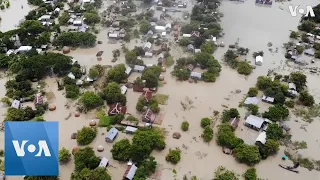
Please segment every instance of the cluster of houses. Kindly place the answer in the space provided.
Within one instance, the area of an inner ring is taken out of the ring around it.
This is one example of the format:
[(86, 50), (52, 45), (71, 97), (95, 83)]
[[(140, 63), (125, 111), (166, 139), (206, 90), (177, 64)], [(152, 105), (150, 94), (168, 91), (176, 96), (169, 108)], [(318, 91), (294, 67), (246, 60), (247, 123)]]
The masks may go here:
[(119, 40), (117, 39), (122, 39), (124, 38), (126, 33), (125, 29), (120, 27), (120, 21), (114, 20), (110, 21), (112, 22), (111, 28), (109, 29), (108, 36), (110, 39), (114, 39)]
[[(14, 99), (11, 105), (11, 109), (12, 108), (18, 109), (23, 108), (23, 104), (22, 103), (26, 100), (23, 98), (19, 99), (21, 100)], [(43, 105), (44, 103), (44, 98), (41, 93), (37, 93), (35, 96), (34, 100), (33, 101), (34, 105)]]

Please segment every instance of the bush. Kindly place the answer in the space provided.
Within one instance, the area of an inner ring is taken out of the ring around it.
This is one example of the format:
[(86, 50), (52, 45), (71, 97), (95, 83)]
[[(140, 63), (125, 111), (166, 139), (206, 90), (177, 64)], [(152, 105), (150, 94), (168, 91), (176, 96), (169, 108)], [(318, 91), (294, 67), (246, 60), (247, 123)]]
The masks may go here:
[(182, 122), (181, 127), (182, 131), (188, 131), (189, 127), (189, 123), (187, 121), (183, 121), (185, 122)]
[(258, 90), (260, 89), (253, 87), (251, 87), (248, 92), (248, 94), (247, 92), (248, 97), (256, 97), (258, 94)]
[(122, 114), (116, 114), (118, 115), (110, 116), (110, 124), (115, 125), (116, 124), (120, 124), (123, 119), (124, 119), (124, 115)]
[(236, 117), (239, 118), (240, 116), (239, 112), (238, 111), (236, 108), (232, 108), (228, 110), (225, 110), (223, 111), (221, 119), (223, 123), (229, 122), (230, 120), (231, 119)]
[(65, 89), (66, 91), (66, 98), (69, 98), (74, 99), (78, 98), (80, 92), (80, 88), (76, 85), (66, 85)]
[(249, 63), (242, 61), (240, 63), (239, 61), (237, 68), (237, 72), (240, 74), (246, 75), (250, 75), (251, 74), (253, 69), (251, 65)]
[(275, 123), (271, 124), (270, 124), (267, 129), (266, 133), (267, 135), (267, 139), (281, 140), (279, 139), (283, 138), (283, 133), (282, 128)]
[(213, 130), (210, 126), (206, 126), (204, 129), (203, 134), (201, 135), (204, 141), (209, 143), (213, 138)]
[(233, 149), (240, 145), (240, 144), (244, 143), (244, 141), (236, 136), (234, 132), (233, 133), (233, 128), (228, 124), (224, 123), (220, 125), (219, 126), (217, 136), (217, 144), (221, 146), (227, 147), (228, 148)]
[(285, 105), (290, 108), (293, 108), (295, 104), (296, 103), (292, 100), (287, 100), (289, 101), (285, 101)]
[(302, 91), (299, 96), (299, 100), (304, 106), (308, 106), (309, 107), (314, 105), (315, 101), (314, 102), (314, 97), (311, 95), (306, 91)]
[(174, 164), (176, 164), (180, 161), (181, 157), (181, 150), (179, 148), (175, 148), (175, 150), (169, 149), (169, 153), (167, 154), (165, 158), (166, 160), (166, 161), (170, 162)]
[(201, 121), (201, 127), (204, 128), (210, 125), (211, 123), (211, 119), (209, 118), (202, 118)]
[(120, 161), (126, 161), (130, 159), (130, 151), (131, 145), (129, 140), (127, 139), (122, 139), (114, 144), (111, 150), (112, 155), (113, 159)]
[(247, 169), (245, 173), (243, 175), (245, 179), (246, 180), (257, 180), (257, 178), (256, 169), (254, 168), (251, 168)]
[(281, 105), (275, 105), (270, 107), (269, 106), (268, 111), (267, 111), (263, 113), (263, 117), (269, 119), (273, 121), (279, 121), (284, 119), (288, 117), (289, 115), (289, 110), (285, 107)]
[(68, 149), (67, 151), (67, 149), (63, 147), (59, 152), (59, 161), (63, 163), (65, 163), (69, 162), (71, 158), (71, 154), (70, 153)]
[(88, 127), (84, 127), (80, 130), (78, 130), (77, 137), (77, 141), (79, 145), (87, 145), (91, 143), (93, 141), (97, 134), (97, 129), (95, 128)]
[(87, 110), (90, 110), (100, 106), (103, 105), (103, 101), (101, 97), (93, 92), (89, 91), (88, 91), (84, 93), (81, 98), (80, 101), (84, 106)]

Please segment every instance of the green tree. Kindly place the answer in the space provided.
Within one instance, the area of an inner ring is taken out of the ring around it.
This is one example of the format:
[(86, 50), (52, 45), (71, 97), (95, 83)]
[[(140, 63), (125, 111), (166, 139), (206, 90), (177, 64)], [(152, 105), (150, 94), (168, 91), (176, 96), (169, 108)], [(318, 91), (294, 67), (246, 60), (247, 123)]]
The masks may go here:
[(6, 116), (4, 120), (7, 121), (23, 121), (25, 120), (24, 116), (25, 118), (25, 114), (23, 110), (22, 109), (10, 108), (9, 108), (6, 114)]
[(209, 61), (214, 59), (212, 55), (208, 53), (200, 52), (202, 53), (196, 53), (195, 56), (195, 61), (201, 65), (203, 67), (207, 67)]
[(273, 83), (271, 78), (270, 77), (260, 76), (259, 76), (257, 80), (257, 81), (256, 85), (259, 90), (264, 90), (272, 86)]
[(142, 20), (140, 23), (140, 32), (144, 34), (146, 34), (151, 28), (151, 26), (149, 22), (145, 20)]
[(269, 119), (273, 121), (279, 121), (284, 119), (288, 117), (289, 115), (289, 110), (285, 107), (281, 105), (277, 105), (279, 104), (272, 106), (267, 109), (269, 110), (263, 113), (263, 117)]
[(187, 45), (191, 44), (191, 42), (189, 38), (183, 38), (179, 40), (179, 45), (182, 46), (189, 46)]
[(182, 69), (178, 69), (173, 71), (172, 74), (178, 78), (178, 80), (182, 81), (187, 80), (189, 79), (190, 75), (190, 71), (188, 69), (184, 68)]
[(142, 162), (138, 169), (137, 170), (134, 178), (138, 178), (145, 179), (156, 171), (157, 163), (155, 160), (155, 158), (151, 156), (148, 157), (148, 158), (143, 161)]
[(59, 161), (63, 163), (65, 163), (69, 162), (71, 158), (71, 154), (70, 153), (68, 149), (67, 151), (67, 149), (63, 147), (59, 152)]
[(161, 68), (158, 66), (151, 66), (153, 67), (149, 67), (145, 69), (141, 78), (141, 79), (146, 80), (145, 86), (149, 88), (159, 87), (158, 86), (158, 80), (161, 73)]
[(120, 161), (128, 161), (130, 159), (131, 153), (130, 155), (131, 145), (128, 139), (122, 139), (114, 144), (111, 150), (112, 155), (113, 159)]
[(183, 121), (181, 125), (182, 132), (183, 131), (188, 131), (189, 127), (189, 123), (187, 121)]
[(235, 118), (239, 118), (240, 116), (240, 115), (237, 109), (236, 108), (232, 108), (228, 110), (224, 110), (222, 113), (222, 114), (221, 118), (222, 122), (229, 122), (230, 120), (231, 119), (237, 117)]
[(82, 96), (80, 100), (80, 101), (84, 106), (87, 110), (90, 110), (100, 106), (103, 105), (103, 101), (101, 97), (93, 92), (90, 91), (86, 91)]
[(290, 36), (290, 38), (297, 39), (299, 37), (299, 33), (294, 31), (291, 31)]
[(315, 29), (316, 25), (314, 22), (306, 20), (307, 21), (302, 21), (302, 22), (298, 27), (299, 30), (307, 32), (307, 33), (310, 32)]
[(57, 176), (26, 176), (22, 179), (27, 180), (59, 180), (59, 177)]
[(180, 161), (181, 157), (181, 150), (178, 148), (173, 149), (175, 150), (169, 149), (169, 153), (167, 154), (165, 158), (166, 160), (166, 161), (170, 162), (174, 164), (176, 164)]
[(239, 162), (244, 163), (249, 165), (253, 165), (259, 163), (261, 159), (261, 155), (260, 155), (258, 147), (254, 145), (240, 144), (242, 145), (240, 145), (234, 149), (235, 155), (235, 157)]
[(201, 127), (204, 128), (210, 125), (211, 123), (211, 119), (209, 118), (202, 118), (201, 121)]
[(61, 16), (59, 16), (58, 20), (60, 25), (66, 25), (67, 23), (70, 18), (70, 16), (68, 12), (63, 12)]
[(88, 32), (64, 32), (60, 34), (54, 42), (54, 45), (57, 46), (64, 46), (81, 47), (93, 47), (95, 44), (96, 40), (96, 36)]
[(117, 83), (113, 82), (112, 82), (108, 84), (106, 88), (104, 88), (102, 96), (102, 98), (106, 100), (108, 104), (120, 103), (124, 105), (126, 104), (126, 96), (121, 93), (121, 91), (120, 87)]
[(219, 166), (217, 170), (215, 172), (215, 176), (213, 180), (240, 180), (237, 177), (236, 173), (235, 173), (232, 171), (226, 169), (225, 167)]
[(134, 64), (134, 63), (137, 59), (137, 55), (135, 51), (128, 51), (128, 53), (127, 51), (125, 55), (126, 63), (130, 64)]
[(96, 156), (92, 148), (90, 147), (86, 147), (81, 149), (74, 154), (75, 169), (78, 173), (79, 172), (86, 168), (91, 169), (91, 170), (97, 168), (100, 162), (100, 159), (97, 157)]
[(97, 129), (95, 128), (89, 127), (85, 127), (85, 126), (80, 130), (78, 130), (77, 135), (77, 143), (80, 145), (87, 145), (91, 143), (93, 141), (97, 134)]
[(89, 70), (89, 74), (88, 74), (91, 79), (97, 79), (100, 75), (100, 74), (97, 68), (95, 67), (91, 67)]
[(266, 132), (267, 136), (267, 139), (281, 140), (279, 139), (283, 138), (283, 132), (282, 128), (275, 123), (273, 123), (269, 125)]
[(253, 69), (251, 65), (249, 63), (242, 61), (240, 62), (238, 62), (237, 71), (239, 74), (248, 75), (250, 75), (251, 74)]
[(258, 106), (254, 104), (249, 104), (248, 107), (248, 111), (250, 111), (252, 115), (257, 115), (259, 110), (259, 106)]
[(99, 23), (101, 19), (97, 13), (95, 11), (94, 13), (90, 12), (86, 12), (85, 14), (84, 12), (85, 21), (84, 19), (85, 23), (87, 23), (89, 25), (93, 25)]
[(201, 52), (212, 54), (216, 49), (216, 47), (214, 43), (210, 41), (207, 41), (201, 45)]
[(204, 141), (208, 143), (213, 139), (213, 130), (210, 126), (206, 126), (204, 129), (203, 134), (201, 135)]
[(292, 82), (293, 83), (296, 85), (296, 88), (298, 92), (302, 91), (306, 85), (307, 81), (307, 79), (306, 75), (302, 74), (304, 73), (298, 72), (294, 72), (290, 74), (290, 79)]
[(249, 88), (248, 94), (247, 92), (248, 97), (256, 97), (258, 94), (259, 89), (254, 87), (253, 87)]
[(308, 106), (309, 107), (314, 105), (315, 101), (313, 96), (311, 95), (306, 91), (301, 91), (303, 92), (300, 92), (299, 96), (299, 100), (304, 106)]
[(250, 168), (248, 169), (247, 169), (245, 173), (243, 175), (245, 179), (246, 180), (257, 180), (258, 178), (257, 179), (256, 169), (254, 168)]
[(105, 168), (99, 167), (98, 168), (91, 170), (87, 168), (82, 169), (80, 172), (76, 172), (72, 173), (71, 178), (71, 180), (104, 180), (111, 180), (111, 176), (110, 176)]
[(124, 64), (120, 64), (115, 66), (110, 70), (109, 69), (108, 74), (107, 76), (109, 81), (113, 81), (118, 83), (122, 83), (123, 81), (127, 79), (127, 76), (125, 72), (126, 70), (126, 68)]
[(265, 156), (264, 158), (268, 157), (268, 156), (276, 153), (279, 149), (280, 143), (276, 140), (272, 139), (268, 139), (266, 143), (262, 148), (263, 148), (263, 153), (261, 153), (263, 157), (264, 154)]

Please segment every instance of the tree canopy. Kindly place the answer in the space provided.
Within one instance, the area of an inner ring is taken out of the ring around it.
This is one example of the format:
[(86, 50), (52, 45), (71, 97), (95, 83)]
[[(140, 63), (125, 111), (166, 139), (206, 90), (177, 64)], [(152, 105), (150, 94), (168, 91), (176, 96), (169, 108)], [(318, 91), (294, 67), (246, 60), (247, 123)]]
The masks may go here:
[(113, 82), (111, 82), (104, 88), (102, 93), (101, 96), (103, 99), (107, 101), (107, 104), (121, 103), (123, 105), (127, 104), (126, 103), (126, 96), (121, 93), (121, 91), (120, 87), (117, 83)]
[(124, 64), (117, 64), (119, 65), (115, 65), (111, 70), (109, 70), (107, 75), (108, 81), (112, 81), (114, 82), (121, 83), (125, 80), (127, 79), (127, 74), (125, 73), (126, 69), (126, 68)]
[(105, 168), (99, 167), (91, 170), (87, 168), (82, 169), (80, 172), (78, 172), (72, 173), (71, 178), (71, 180), (104, 180), (111, 180), (111, 176), (110, 176)]
[(156, 65), (149, 67), (145, 69), (141, 78), (141, 79), (146, 80), (146, 82), (145, 86), (149, 88), (151, 88), (158, 87), (158, 83), (159, 77), (161, 73), (161, 68), (158, 66), (154, 66)]
[(95, 128), (89, 127), (85, 127), (85, 126), (80, 130), (78, 130), (77, 136), (77, 140), (78, 144), (83, 145), (87, 145), (91, 143), (93, 141), (97, 134), (97, 129)]
[(93, 92), (89, 91), (86, 91), (82, 96), (80, 100), (80, 101), (87, 110), (90, 110), (100, 106), (103, 105), (103, 99), (98, 95)]
[(63, 163), (65, 163), (69, 162), (71, 158), (71, 154), (70, 153), (68, 149), (67, 151), (67, 149), (63, 147), (59, 152), (59, 161)]
[(250, 165), (253, 165), (259, 163), (261, 159), (261, 155), (260, 155), (258, 147), (254, 145), (240, 144), (242, 145), (240, 145), (234, 149), (235, 154), (234, 154), (236, 159), (240, 162)]
[(96, 40), (96, 36), (88, 32), (64, 32), (59, 35), (54, 43), (55, 46), (64, 46), (81, 47), (93, 47), (95, 44)]
[(90, 147), (86, 147), (81, 149), (74, 154), (75, 169), (77, 172), (81, 172), (83, 169), (87, 168), (91, 170), (95, 169), (99, 165), (100, 161), (101, 160), (97, 157), (96, 156), (93, 149)]
[(278, 104), (273, 106), (272, 106), (267, 109), (269, 110), (263, 113), (263, 117), (269, 119), (273, 121), (279, 121), (284, 119), (288, 117), (289, 115), (289, 111), (285, 106), (279, 105)]

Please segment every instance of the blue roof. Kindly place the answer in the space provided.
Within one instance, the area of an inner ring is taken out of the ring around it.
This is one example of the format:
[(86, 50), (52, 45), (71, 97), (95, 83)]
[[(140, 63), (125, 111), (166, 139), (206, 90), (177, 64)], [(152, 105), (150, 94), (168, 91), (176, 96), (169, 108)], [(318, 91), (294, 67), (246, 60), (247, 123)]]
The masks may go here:
[(109, 130), (107, 135), (106, 138), (107, 140), (107, 138), (112, 141), (114, 140), (118, 133), (118, 130), (117, 129), (113, 127), (114, 128), (112, 128)]

